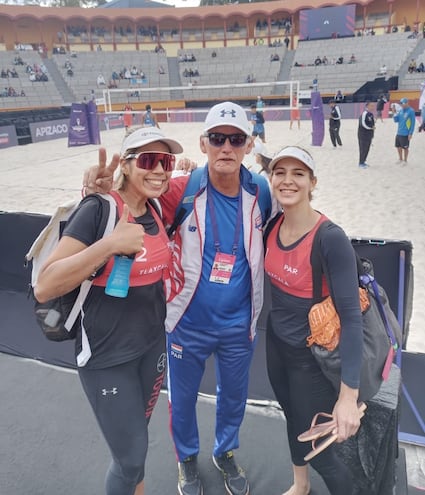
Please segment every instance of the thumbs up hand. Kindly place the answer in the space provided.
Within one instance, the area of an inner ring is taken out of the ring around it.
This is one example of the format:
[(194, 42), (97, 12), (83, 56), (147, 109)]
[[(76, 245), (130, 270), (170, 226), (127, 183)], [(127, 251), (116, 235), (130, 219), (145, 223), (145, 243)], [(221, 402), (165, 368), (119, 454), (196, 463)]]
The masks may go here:
[(122, 214), (112, 234), (116, 248), (116, 254), (128, 255), (132, 255), (142, 250), (144, 246), (144, 238), (145, 232), (143, 226), (129, 221), (129, 208), (127, 204), (124, 204)]

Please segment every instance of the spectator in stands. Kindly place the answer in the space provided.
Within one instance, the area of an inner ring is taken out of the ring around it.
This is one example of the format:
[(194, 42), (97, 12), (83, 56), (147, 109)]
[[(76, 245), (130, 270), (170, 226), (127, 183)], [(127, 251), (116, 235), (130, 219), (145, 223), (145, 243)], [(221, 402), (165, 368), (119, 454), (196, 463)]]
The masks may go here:
[(271, 63), (273, 61), (279, 61), (280, 59), (279, 55), (276, 53), (270, 55), (270, 59)]
[(412, 58), (410, 62), (408, 67), (408, 71), (409, 73), (413, 73), (416, 72), (417, 65), (415, 60)]
[(327, 55), (323, 56), (322, 61), (322, 65), (328, 65), (329, 62), (327, 57), (325, 56)]
[(24, 65), (24, 63), (21, 57), (19, 56), (15, 56), (14, 59), (14, 65)]
[[(119, 74), (115, 71), (113, 71), (111, 75), (111, 79), (116, 83), (120, 80)], [(116, 88), (116, 85), (115, 86)]]
[(10, 77), (15, 78), (19, 78), (19, 76), (15, 68), (13, 67), (10, 71)]
[(286, 49), (289, 49), (290, 40), (287, 35), (284, 39), (284, 44), (285, 42)]
[(20, 95), (21, 97), (25, 97), (26, 95), (25, 91), (22, 89)]
[(386, 64), (382, 64), (382, 66), (381, 66), (377, 75), (383, 76), (387, 74), (387, 68)]
[(69, 77), (73, 77), (74, 73), (72, 68), (68, 68), (67, 70), (67, 74)]
[(317, 66), (322, 64), (322, 58), (321, 60), (320, 56), (317, 56), (314, 62), (315, 63), (313, 64)]
[(215, 51), (214, 51), (211, 53), (211, 57), (214, 58), (218, 57), (217, 56), (217, 52)]
[(34, 82), (36, 82), (36, 76), (35, 72), (31, 72), (29, 75), (29, 81)]
[(312, 87), (313, 91), (317, 92), (318, 90), (318, 76), (316, 75), (312, 82)]
[(338, 89), (334, 97), (334, 99), (335, 101), (340, 103), (343, 102), (345, 97), (340, 89)]
[(7, 78), (8, 76), (7, 71), (4, 69), (2, 69), (1, 72), (1, 78)]
[(386, 95), (382, 94), (378, 98), (376, 106), (377, 119), (380, 119), (381, 122), (383, 122), (382, 114), (385, 104), (387, 101)]
[(106, 86), (106, 82), (104, 77), (103, 74), (99, 73), (97, 77), (97, 87), (99, 88), (101, 86)]
[(336, 64), (343, 64), (344, 60), (343, 56), (341, 56), (336, 60)]
[(352, 54), (348, 63), (351, 64), (355, 63), (357, 62), (356, 58), (354, 54)]

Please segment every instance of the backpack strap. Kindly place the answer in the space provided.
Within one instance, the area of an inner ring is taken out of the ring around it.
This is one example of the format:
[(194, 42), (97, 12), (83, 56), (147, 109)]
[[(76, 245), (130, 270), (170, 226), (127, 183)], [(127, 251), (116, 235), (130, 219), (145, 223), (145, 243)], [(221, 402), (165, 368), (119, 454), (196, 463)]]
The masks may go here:
[[(85, 280), (81, 283), (79, 292), (74, 304), (63, 326), (69, 331), (71, 330), (81, 311), (84, 302), (88, 294), (93, 282), (92, 276), (90, 279)], [(109, 210), (108, 217), (104, 231), (102, 235), (102, 238), (110, 234), (114, 229), (116, 221), (116, 209), (117, 205), (113, 196), (109, 194), (100, 194), (98, 195), (109, 202)]]
[(177, 228), (185, 219), (193, 209), (193, 205), (194, 199), (196, 195), (200, 188), (201, 179), (204, 173), (204, 168), (202, 167), (193, 170), (190, 175), (183, 194), (177, 207), (173, 222), (167, 229), (167, 233), (168, 237), (172, 236)]
[(279, 212), (269, 221), (264, 232), (263, 237), (264, 248), (266, 248), (267, 240), (271, 232), (276, 224), (282, 217), (284, 213), (283, 212)]
[(329, 220), (324, 220), (319, 226), (316, 232), (313, 240), (311, 252), (310, 257), (310, 261), (312, 269), (313, 294), (313, 304), (319, 303), (322, 299), (322, 277), (325, 272), (326, 268), (323, 258), (321, 248), (321, 236), (322, 230), (333, 223), (333, 222)]
[[(198, 192), (199, 192), (201, 180), (204, 173), (204, 167), (200, 167), (192, 171), (185, 188), (184, 193), (177, 207), (173, 223), (168, 227), (167, 232), (168, 236), (171, 237), (177, 228), (186, 218), (192, 210), (195, 197)], [(262, 216), (262, 225), (264, 226), (271, 215), (272, 209), (272, 202), (270, 189), (265, 178), (256, 174), (252, 174), (252, 181), (258, 188), (258, 201)]]
[(262, 216), (262, 225), (264, 226), (270, 218), (272, 213), (272, 199), (271, 195), (270, 188), (266, 179), (262, 175), (252, 173), (252, 182), (257, 185), (258, 189), (258, 202)]

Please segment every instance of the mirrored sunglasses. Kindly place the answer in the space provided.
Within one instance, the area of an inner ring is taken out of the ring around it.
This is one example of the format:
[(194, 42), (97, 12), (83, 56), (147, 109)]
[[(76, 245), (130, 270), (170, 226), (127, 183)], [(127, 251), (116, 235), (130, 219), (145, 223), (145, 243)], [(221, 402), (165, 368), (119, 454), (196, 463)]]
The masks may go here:
[(206, 138), (207, 136), (210, 144), (215, 147), (220, 147), (224, 145), (228, 138), (230, 143), (233, 147), (241, 147), (245, 145), (248, 136), (244, 134), (226, 134), (220, 133), (214, 132), (216, 133), (210, 133), (206, 134)]
[(160, 162), (165, 172), (170, 172), (174, 170), (175, 163), (176, 159), (175, 155), (169, 153), (159, 152), (141, 152), (137, 154), (131, 154), (127, 155), (126, 159), (136, 159), (136, 167), (141, 169), (148, 170), (154, 170)]

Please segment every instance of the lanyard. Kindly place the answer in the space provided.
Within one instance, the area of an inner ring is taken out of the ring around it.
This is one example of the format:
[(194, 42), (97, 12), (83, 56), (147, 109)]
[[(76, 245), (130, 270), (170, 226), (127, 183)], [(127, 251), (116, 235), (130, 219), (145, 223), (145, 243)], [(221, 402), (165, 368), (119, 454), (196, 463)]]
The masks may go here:
[[(218, 228), (217, 219), (215, 211), (214, 202), (212, 198), (213, 193), (209, 184), (207, 187), (207, 202), (210, 214), (212, 226), (214, 243), (214, 247), (217, 252), (220, 252), (220, 244)], [(238, 197), (238, 207), (237, 212), (235, 234), (232, 249), (232, 254), (236, 255), (239, 240), (240, 230), (242, 222), (242, 199), (241, 188), (240, 186)]]

